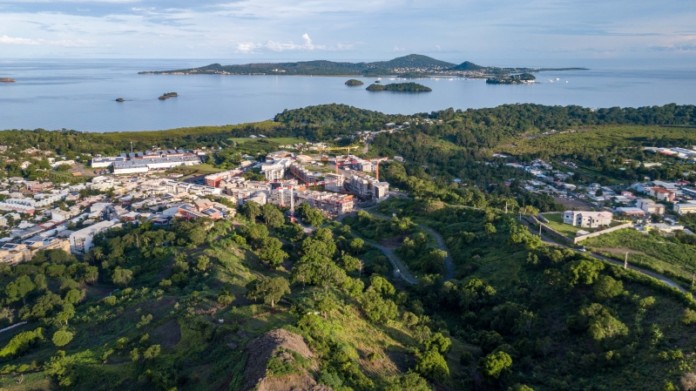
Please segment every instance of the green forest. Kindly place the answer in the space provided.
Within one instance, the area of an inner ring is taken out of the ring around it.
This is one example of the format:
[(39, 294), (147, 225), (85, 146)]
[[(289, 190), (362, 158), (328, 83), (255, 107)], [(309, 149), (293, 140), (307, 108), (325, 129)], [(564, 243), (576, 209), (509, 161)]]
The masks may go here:
[[(586, 168), (587, 181), (602, 174), (620, 179), (649, 172), (639, 166), (621, 176), (591, 171), (618, 168), (626, 159), (644, 158), (643, 146), (690, 146), (696, 139), (696, 106), (596, 109), (525, 104), (464, 111), (451, 109), (408, 116), (383, 114), (342, 105), (325, 105), (285, 111), (265, 123), (126, 133), (82, 133), (73, 131), (15, 130), (0, 132), (0, 144), (8, 146), (8, 156), (32, 147), (67, 156), (115, 153), (131, 148), (207, 148), (211, 168), (233, 167), (242, 154), (268, 153), (284, 143), (305, 140), (353, 145), (357, 131), (381, 131), (389, 121), (400, 126), (399, 131), (375, 133), (367, 156), (402, 156), (404, 162), (390, 161), (380, 168), (386, 180), (403, 194), (336, 221), (303, 203), (296, 211), (301, 225), (287, 220), (285, 210), (272, 205), (244, 204), (234, 219), (181, 221), (162, 227), (144, 221), (98, 235), (93, 249), (79, 258), (58, 250), (41, 251), (32, 260), (13, 266), (0, 264), (0, 330), (0, 344), (0, 389), (141, 390), (234, 390), (269, 389), (291, 385), (299, 389), (376, 390), (688, 390), (696, 388), (696, 307), (689, 284), (695, 267), (691, 238), (648, 236), (644, 239), (622, 231), (587, 242), (588, 246), (608, 253), (620, 244), (634, 243), (635, 261), (679, 278), (688, 293), (683, 293), (645, 275), (602, 262), (582, 252), (545, 245), (520, 219), (524, 215), (559, 208), (551, 198), (519, 191), (524, 174), (506, 166), (492, 153), (507, 153), (522, 160), (574, 158)], [(5, 162), (5, 175), (16, 174), (14, 164)], [(244, 138), (264, 134), (268, 139)]]

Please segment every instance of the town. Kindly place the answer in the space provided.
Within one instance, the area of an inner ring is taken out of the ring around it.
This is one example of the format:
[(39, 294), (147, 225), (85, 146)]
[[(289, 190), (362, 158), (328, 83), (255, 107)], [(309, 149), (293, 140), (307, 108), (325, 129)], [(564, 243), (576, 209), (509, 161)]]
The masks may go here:
[[(387, 159), (366, 160), (353, 155), (333, 156), (322, 154), (312, 156), (285, 151), (269, 153), (263, 161), (245, 160), (234, 169), (191, 178), (166, 171), (175, 167), (200, 165), (206, 153), (181, 150), (149, 150), (142, 152), (125, 152), (117, 156), (96, 156), (91, 159), (90, 165), (96, 175), (85, 183), (74, 184), (32, 181), (15, 176), (0, 183), (0, 211), (6, 212), (0, 219), (0, 226), (5, 232), (0, 249), (0, 262), (14, 264), (31, 259), (40, 250), (59, 249), (76, 254), (86, 254), (93, 246), (94, 237), (101, 233), (128, 224), (148, 221), (157, 226), (169, 225), (174, 218), (188, 219), (207, 218), (215, 220), (235, 217), (237, 207), (249, 202), (274, 204), (285, 210), (290, 221), (296, 221), (295, 208), (305, 203), (320, 210), (329, 217), (336, 217), (350, 213), (360, 204), (367, 205), (386, 199), (390, 195), (389, 184), (379, 179), (379, 163)], [(57, 165), (75, 166), (75, 161), (58, 161)]]

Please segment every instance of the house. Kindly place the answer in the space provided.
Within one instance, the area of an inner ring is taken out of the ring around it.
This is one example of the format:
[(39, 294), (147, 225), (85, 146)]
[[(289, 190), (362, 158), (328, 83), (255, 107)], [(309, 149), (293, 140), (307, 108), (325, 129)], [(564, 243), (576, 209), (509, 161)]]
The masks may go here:
[(672, 202), (676, 199), (676, 194), (674, 191), (661, 187), (652, 187), (648, 189), (648, 194), (656, 198), (657, 200), (662, 201)]
[(603, 226), (607, 226), (611, 224), (614, 215), (610, 212), (602, 211), (598, 212), (592, 211), (565, 211), (563, 215), (563, 222), (573, 226), (585, 228), (595, 228)]
[(674, 210), (677, 214), (682, 215), (694, 213), (696, 213), (696, 203), (679, 203), (674, 206)]
[(664, 205), (655, 203), (654, 201), (649, 199), (642, 198), (637, 200), (636, 207), (639, 208), (648, 214), (663, 215), (665, 211)]

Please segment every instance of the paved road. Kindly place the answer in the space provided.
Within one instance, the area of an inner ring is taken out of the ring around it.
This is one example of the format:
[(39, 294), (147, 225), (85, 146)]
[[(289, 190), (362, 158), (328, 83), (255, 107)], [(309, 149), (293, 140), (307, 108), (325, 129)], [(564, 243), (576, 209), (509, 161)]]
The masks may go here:
[[(628, 269), (629, 269), (647, 276), (654, 278), (668, 286), (677, 290), (683, 293), (687, 293), (688, 291), (675, 281), (668, 277), (653, 271), (632, 265), (629, 262)], [(621, 261), (607, 257), (598, 253), (592, 252), (586, 252), (585, 254), (590, 256), (598, 260), (618, 266), (623, 267), (624, 263)], [(557, 242), (552, 238), (542, 233), (541, 238), (544, 243), (554, 246), (577, 250), (577, 249), (566, 244)], [(525, 219), (523, 221), (530, 231), (531, 231), (538, 236), (538, 226), (533, 226), (530, 222)]]
[(384, 246), (366, 239), (362, 239), (368, 244), (380, 250), (388, 259), (394, 268), (395, 275), (399, 277), (409, 284), (414, 285), (418, 283), (418, 279), (413, 276), (407, 267), (395, 253), (393, 249)]
[(11, 330), (24, 325), (28, 323), (25, 321), (18, 323), (7, 327), (2, 329), (0, 329), (0, 333), (3, 333)]
[(442, 236), (432, 228), (419, 224), (419, 227), (435, 239), (438, 248), (443, 251), (447, 254), (444, 261), (444, 280), (450, 280), (454, 278), (454, 265), (453, 260)]
[[(417, 224), (419, 228), (420, 228), (435, 239), (437, 248), (443, 251), (447, 254), (444, 261), (444, 280), (450, 280), (454, 278), (454, 265), (453, 260), (442, 236), (437, 232), (433, 229), (427, 226), (421, 224)], [(365, 210), (375, 217), (380, 219), (387, 220), (391, 220), (391, 217), (371, 210)], [(408, 272), (407, 268), (402, 270)]]

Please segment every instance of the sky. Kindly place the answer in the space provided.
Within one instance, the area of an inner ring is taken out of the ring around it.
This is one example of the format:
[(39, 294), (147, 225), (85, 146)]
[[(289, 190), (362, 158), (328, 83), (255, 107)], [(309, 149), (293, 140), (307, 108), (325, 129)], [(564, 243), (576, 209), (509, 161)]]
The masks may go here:
[(669, 64), (696, 64), (696, 6), (688, 0), (426, 0), (65, 0), (0, 0), (0, 58), (153, 58), (220, 59), (227, 63), (266, 61), (322, 59), (356, 61), (384, 60), (412, 53), (422, 54), (457, 63), (467, 60), (488, 65), (536, 65), (559, 64), (578, 65), (577, 60), (645, 60)]

